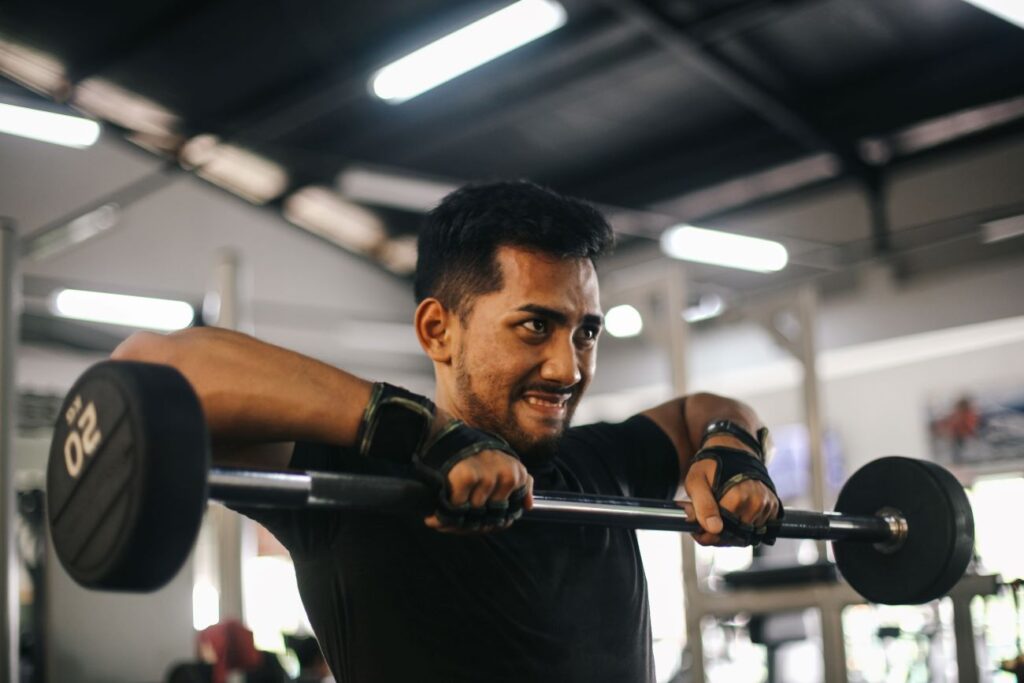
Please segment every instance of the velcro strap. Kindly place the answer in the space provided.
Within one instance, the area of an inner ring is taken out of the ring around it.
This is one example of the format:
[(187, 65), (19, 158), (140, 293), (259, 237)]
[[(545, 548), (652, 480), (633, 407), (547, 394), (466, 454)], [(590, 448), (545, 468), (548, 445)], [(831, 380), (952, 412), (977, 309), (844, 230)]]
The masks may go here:
[(486, 450), (502, 451), (518, 459), (514, 451), (506, 441), (495, 435), (469, 426), (460, 420), (453, 420), (442, 428), (421, 453), (414, 459), (417, 467), (427, 468), (446, 478), (448, 473), (458, 462)]
[(390, 384), (379, 382), (374, 384), (370, 400), (364, 413), (357, 437), (360, 456), (382, 459), (401, 465), (409, 465), (424, 446), (430, 433), (436, 412), (433, 402), (426, 398)]
[(754, 455), (764, 462), (766, 461), (765, 443), (768, 433), (767, 428), (761, 428), (757, 433), (756, 437), (746, 430), (733, 422), (728, 420), (719, 420), (709, 424), (704, 433), (701, 442), (701, 448), (712, 437), (724, 434), (737, 439), (753, 451)]

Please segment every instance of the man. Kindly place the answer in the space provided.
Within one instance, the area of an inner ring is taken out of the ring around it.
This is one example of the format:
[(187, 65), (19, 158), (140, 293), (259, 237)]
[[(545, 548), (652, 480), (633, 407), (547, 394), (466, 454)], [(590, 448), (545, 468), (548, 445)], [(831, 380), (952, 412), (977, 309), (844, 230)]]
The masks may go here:
[(683, 482), (704, 531), (696, 536), (701, 543), (720, 543), (723, 531), (750, 541), (780, 509), (763, 464), (765, 430), (752, 410), (739, 402), (702, 393), (668, 402), (621, 423), (567, 428), (593, 373), (602, 319), (594, 260), (612, 245), (612, 230), (594, 208), (527, 182), (468, 186), (451, 194), (432, 212), (420, 236), (416, 283), (415, 330), (436, 374), (433, 402), (388, 385), (368, 383), (343, 371), (242, 335), (214, 329), (197, 329), (165, 336), (137, 333), (118, 348), (113, 357), (174, 364), (196, 386), (223, 464), (415, 474), (438, 488), (438, 510), (424, 521), (312, 511), (245, 511), (271, 529), (291, 551), (304, 604), (332, 671), (341, 682), (436, 681), (654, 681), (646, 586), (635, 533), (624, 529), (514, 521), (532, 502), (532, 489), (672, 499)]

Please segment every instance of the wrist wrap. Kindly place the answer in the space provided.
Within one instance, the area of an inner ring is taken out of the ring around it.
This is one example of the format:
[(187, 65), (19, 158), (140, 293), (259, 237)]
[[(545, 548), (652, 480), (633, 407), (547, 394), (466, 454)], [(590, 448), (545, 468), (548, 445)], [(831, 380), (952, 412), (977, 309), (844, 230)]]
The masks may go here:
[[(702, 448), (693, 458), (693, 462), (704, 460), (714, 460), (717, 466), (711, 488), (717, 502), (732, 488), (743, 481), (752, 480), (759, 481), (769, 488), (778, 498), (775, 486), (770, 477), (766, 465), (754, 454), (744, 450), (720, 446)], [(738, 518), (727, 510), (721, 509), (720, 514), (724, 524), (723, 537), (730, 543), (741, 545), (757, 545), (762, 542), (773, 544), (775, 539), (767, 534), (765, 527), (757, 528), (741, 522)], [(780, 500), (778, 518), (782, 517), (784, 513)]]
[(717, 420), (712, 422), (706, 427), (701, 442), (701, 448), (713, 436), (726, 434), (737, 439), (750, 449), (757, 458), (763, 463), (767, 462), (768, 450), (769, 431), (765, 426), (758, 430), (755, 435), (730, 420)]
[(361, 421), (356, 442), (361, 456), (382, 459), (401, 465), (406, 465), (412, 462), (415, 455), (422, 450), (430, 434), (436, 414), (436, 408), (432, 401), (402, 388), (381, 382), (374, 384), (370, 398)]
[(459, 420), (451, 420), (431, 437), (436, 419), (436, 405), (428, 399), (399, 387), (380, 382), (373, 385), (371, 396), (363, 415), (357, 436), (358, 451), (361, 456), (386, 460), (398, 465), (411, 466), (417, 477), (437, 490), (439, 497), (437, 516), (447, 526), (470, 529), (508, 524), (521, 516), (526, 494), (525, 488), (514, 491), (507, 501), (489, 501), (484, 508), (473, 508), (468, 504), (456, 506), (450, 502), (451, 489), (447, 474), (460, 462), (485, 450), (501, 451), (518, 459), (510, 445), (498, 436), (471, 427)]

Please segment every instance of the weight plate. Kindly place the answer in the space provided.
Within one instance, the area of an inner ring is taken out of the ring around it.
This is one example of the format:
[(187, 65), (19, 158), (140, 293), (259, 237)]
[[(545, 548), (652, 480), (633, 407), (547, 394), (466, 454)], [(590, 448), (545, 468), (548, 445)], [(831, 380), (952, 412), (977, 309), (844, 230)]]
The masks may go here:
[(833, 547), (838, 569), (851, 586), (869, 601), (887, 604), (919, 604), (944, 596), (963, 574), (972, 555), (974, 544), (973, 515), (965, 492), (952, 474), (934, 463), (891, 455), (869, 463), (855, 473), (843, 486), (836, 504), (836, 511), (843, 514), (857, 515), (874, 514), (886, 508), (897, 510), (907, 520), (908, 536), (899, 548), (890, 552), (872, 543), (856, 542), (834, 542)]
[(106, 361), (92, 367), (78, 379), (65, 400), (55, 428), (47, 470), (48, 519), (57, 557), (73, 579), (84, 586), (100, 589), (141, 591), (158, 589), (173, 577), (189, 553), (205, 508), (207, 471), (209, 467), (208, 437), (199, 401), (186, 379), (172, 367), (150, 364)]

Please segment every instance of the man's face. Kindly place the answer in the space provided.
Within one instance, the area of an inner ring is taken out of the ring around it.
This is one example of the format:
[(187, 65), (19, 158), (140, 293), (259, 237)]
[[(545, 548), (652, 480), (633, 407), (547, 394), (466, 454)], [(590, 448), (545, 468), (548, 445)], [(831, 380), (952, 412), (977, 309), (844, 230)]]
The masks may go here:
[(596, 345), (602, 322), (597, 276), (590, 259), (559, 259), (538, 252), (514, 247), (500, 247), (494, 258), (501, 270), (504, 286), (500, 291), (475, 297), (469, 317), (457, 325), (453, 363), (455, 390), (453, 399), (461, 416), (471, 425), (502, 435), (528, 464), (549, 458), (593, 375), (596, 358)]

